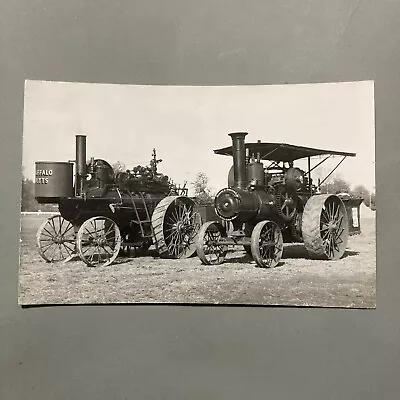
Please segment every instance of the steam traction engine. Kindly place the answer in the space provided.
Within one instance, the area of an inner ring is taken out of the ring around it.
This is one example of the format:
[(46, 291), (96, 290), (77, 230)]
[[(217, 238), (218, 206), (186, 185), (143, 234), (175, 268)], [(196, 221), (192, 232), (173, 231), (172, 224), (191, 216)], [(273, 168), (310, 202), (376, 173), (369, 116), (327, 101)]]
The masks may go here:
[[(313, 185), (311, 177), (312, 170), (333, 155), (344, 156), (332, 173), (347, 156), (355, 156), (355, 154), (309, 148), (279, 143), (245, 143), (246, 133), (231, 133), (232, 147), (215, 150), (216, 154), (233, 156), (233, 165), (228, 176), (228, 187), (218, 192), (215, 198), (215, 213), (226, 223), (214, 222), (207, 222), (201, 226), (197, 242), (197, 253), (203, 264), (218, 264), (224, 261), (229, 245), (242, 245), (260, 267), (275, 267), (281, 259), (284, 242), (303, 242), (310, 255), (315, 258), (322, 258), (334, 260), (341, 258), (345, 252), (349, 233), (349, 219), (345, 203), (339, 195), (329, 194), (319, 194), (319, 186)], [(294, 166), (294, 161), (303, 158), (308, 158), (308, 173)], [(310, 163), (310, 157), (328, 155), (312, 169)], [(359, 233), (359, 222), (354, 221), (351, 233)], [(352, 199), (357, 208), (363, 199)], [(268, 160), (270, 163), (265, 169), (261, 160)]]
[(89, 266), (108, 265), (114, 261), (122, 249), (132, 248), (146, 250), (153, 244), (161, 257), (176, 258), (186, 258), (195, 253), (195, 238), (201, 223), (194, 209), (194, 201), (187, 196), (187, 189), (178, 187), (172, 183), (168, 177), (157, 172), (157, 164), (162, 160), (157, 160), (155, 150), (149, 167), (138, 166), (123, 172), (115, 172), (109, 163), (101, 159), (92, 158), (86, 162), (86, 136), (76, 135), (75, 185), (73, 182), (73, 162), (36, 162), (35, 196), (38, 202), (58, 204), (60, 215), (55, 215), (44, 222), (37, 232), (37, 243), (40, 255), (48, 262), (67, 261), (77, 255)]

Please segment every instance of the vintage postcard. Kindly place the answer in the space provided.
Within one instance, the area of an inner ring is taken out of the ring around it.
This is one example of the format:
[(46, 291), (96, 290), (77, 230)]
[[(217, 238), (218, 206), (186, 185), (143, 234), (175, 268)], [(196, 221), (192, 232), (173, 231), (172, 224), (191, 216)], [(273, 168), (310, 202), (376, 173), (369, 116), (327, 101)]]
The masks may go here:
[(149, 86), (39, 81), (30, 80), (25, 83), (22, 175), (19, 305), (114, 303), (150, 304), (273, 305), (323, 307), (376, 308), (376, 241), (374, 87), (373, 81), (265, 86)]

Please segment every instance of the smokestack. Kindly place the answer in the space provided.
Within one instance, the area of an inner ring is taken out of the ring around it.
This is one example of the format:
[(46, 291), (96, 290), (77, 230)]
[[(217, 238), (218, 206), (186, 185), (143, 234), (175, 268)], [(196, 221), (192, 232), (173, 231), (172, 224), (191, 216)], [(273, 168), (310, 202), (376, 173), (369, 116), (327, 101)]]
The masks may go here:
[(75, 175), (76, 173), (75, 186), (75, 196), (81, 196), (83, 192), (84, 184), (84, 177), (86, 174), (86, 135), (76, 135), (76, 155), (75, 164), (76, 170)]
[(245, 136), (249, 133), (243, 132), (238, 132), (234, 133), (230, 133), (229, 135), (232, 139), (232, 149), (234, 172), (234, 186), (238, 188), (244, 189), (247, 183), (246, 176), (246, 163), (245, 140)]
[(76, 135), (76, 174), (81, 176), (86, 174), (86, 136), (84, 135)]

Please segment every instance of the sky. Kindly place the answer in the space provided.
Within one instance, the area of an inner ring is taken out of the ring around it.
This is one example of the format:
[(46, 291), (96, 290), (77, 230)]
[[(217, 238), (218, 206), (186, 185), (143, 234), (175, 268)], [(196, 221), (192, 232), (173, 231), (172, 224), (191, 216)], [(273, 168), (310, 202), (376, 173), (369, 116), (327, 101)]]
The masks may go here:
[[(87, 157), (102, 158), (112, 164), (118, 160), (130, 168), (138, 164), (147, 165), (151, 157), (152, 149), (156, 148), (158, 158), (164, 160), (159, 165), (159, 171), (169, 176), (177, 183), (183, 184), (187, 180), (187, 186), (192, 189), (191, 183), (199, 172), (205, 173), (209, 179), (209, 185), (213, 193), (227, 186), (227, 176), (233, 158), (214, 154), (212, 150), (231, 145), (230, 132), (244, 131), (248, 133), (246, 141), (280, 142), (318, 148), (356, 153), (356, 157), (346, 159), (337, 170), (337, 174), (345, 179), (353, 186), (361, 184), (372, 192), (375, 185), (375, 152), (374, 85), (372, 81), (289, 85), (215, 86), (156, 86), (36, 81), (25, 81), (24, 112), (23, 152), (22, 162), (24, 174), (27, 178), (34, 179), (34, 161), (66, 161), (75, 159), (75, 134), (87, 135)], [(316, 170), (319, 177), (325, 174), (341, 160), (335, 157)], [(312, 165), (317, 164), (320, 160), (314, 159)], [(306, 164), (299, 163), (299, 167), (305, 168)]]

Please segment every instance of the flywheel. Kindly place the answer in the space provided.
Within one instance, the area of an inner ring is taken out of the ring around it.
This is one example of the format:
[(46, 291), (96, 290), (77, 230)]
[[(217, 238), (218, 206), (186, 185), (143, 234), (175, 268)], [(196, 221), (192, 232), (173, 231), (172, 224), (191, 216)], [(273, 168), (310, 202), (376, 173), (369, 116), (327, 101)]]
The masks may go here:
[(153, 239), (160, 256), (166, 258), (187, 258), (193, 255), (196, 251), (196, 244), (197, 236), (201, 226), (201, 219), (199, 214), (194, 209), (195, 204), (193, 200), (188, 197), (182, 196), (168, 196), (159, 202), (154, 210), (151, 220), (154, 237)]
[(275, 197), (276, 199), (276, 207), (278, 214), (283, 220), (287, 222), (292, 221), (296, 214), (297, 199), (294, 194), (289, 191), (282, 184), (275, 189), (276, 191)]

